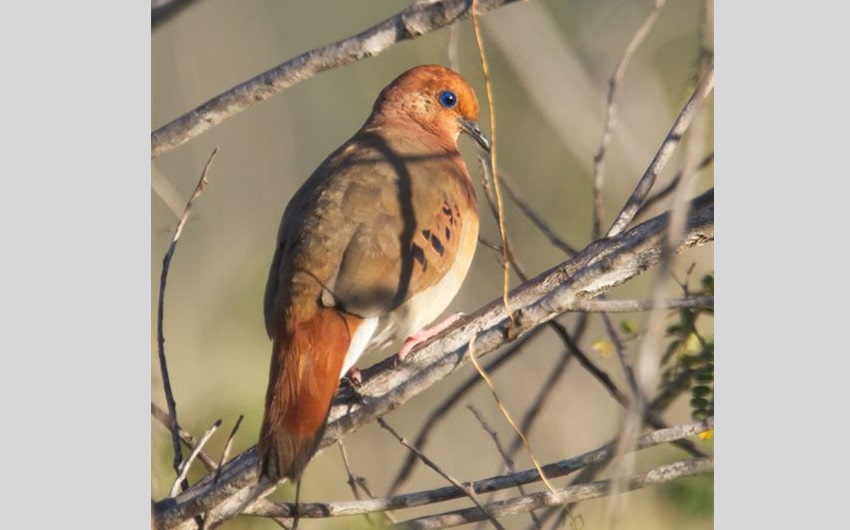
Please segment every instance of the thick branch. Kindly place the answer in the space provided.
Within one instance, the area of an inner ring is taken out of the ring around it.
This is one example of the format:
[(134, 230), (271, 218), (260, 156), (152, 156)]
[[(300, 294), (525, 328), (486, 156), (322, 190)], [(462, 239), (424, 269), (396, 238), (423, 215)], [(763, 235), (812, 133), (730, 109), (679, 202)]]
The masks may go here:
[[(617, 236), (594, 242), (576, 256), (516, 288), (510, 296), (510, 306), (514, 309), (515, 325), (511, 327), (501, 299), (495, 300), (415, 350), (398, 367), (394, 358), (387, 359), (363, 371), (363, 384), (359, 390), (360, 402), (353, 402), (350, 390), (344, 389), (334, 402), (322, 447), (401, 405), (465, 364), (467, 345), (474, 336), (477, 353), (489, 352), (565, 312), (574, 310), (581, 301), (595, 296), (627, 281), (662, 260), (664, 256), (668, 214), (663, 214)], [(269, 485), (257, 486), (257, 452), (252, 447), (225, 466), (217, 483), (213, 485), (211, 477), (207, 477), (176, 498), (162, 500), (154, 507), (157, 527), (163, 530), (177, 527), (202, 512), (208, 512), (208, 521), (228, 518), (240, 512), (269, 489)], [(713, 189), (691, 202), (684, 238), (674, 250), (678, 252), (713, 241)]]
[[(213, 98), (191, 111), (154, 131), (151, 137), (151, 156), (154, 158), (184, 143), (255, 103), (266, 100), (285, 89), (324, 71), (376, 55), (398, 42), (418, 37), (469, 16), (470, 0), (418, 0), (396, 15), (358, 34), (328, 45), (308, 51), (250, 79)], [(485, 12), (517, 0), (480, 0), (477, 7), (479, 12)]]

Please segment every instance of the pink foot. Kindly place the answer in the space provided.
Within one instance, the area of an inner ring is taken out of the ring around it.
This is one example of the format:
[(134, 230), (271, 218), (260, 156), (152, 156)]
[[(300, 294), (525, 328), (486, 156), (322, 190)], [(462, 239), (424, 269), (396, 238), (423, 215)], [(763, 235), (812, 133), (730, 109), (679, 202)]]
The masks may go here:
[(351, 386), (354, 388), (359, 388), (362, 383), (362, 375), (360, 370), (356, 367), (352, 367), (347, 373), (346, 378)]
[(398, 353), (398, 360), (403, 361), (406, 357), (415, 347), (440, 333), (451, 326), (461, 318), (465, 314), (461, 313), (456, 313), (451, 315), (442, 321), (430, 327), (426, 327), (415, 333), (407, 338)]

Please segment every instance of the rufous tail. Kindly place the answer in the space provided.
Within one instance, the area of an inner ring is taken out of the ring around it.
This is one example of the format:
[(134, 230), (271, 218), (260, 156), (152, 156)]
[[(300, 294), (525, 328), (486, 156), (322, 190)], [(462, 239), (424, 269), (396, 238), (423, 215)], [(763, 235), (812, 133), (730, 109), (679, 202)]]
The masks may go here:
[(261, 428), (259, 443), (260, 475), (277, 482), (284, 478), (297, 480), (316, 451), (324, 431), (331, 400), (337, 391), (341, 369), (354, 329), (361, 319), (332, 308), (319, 307), (315, 315), (305, 321), (293, 323), (274, 339), (264, 417)]

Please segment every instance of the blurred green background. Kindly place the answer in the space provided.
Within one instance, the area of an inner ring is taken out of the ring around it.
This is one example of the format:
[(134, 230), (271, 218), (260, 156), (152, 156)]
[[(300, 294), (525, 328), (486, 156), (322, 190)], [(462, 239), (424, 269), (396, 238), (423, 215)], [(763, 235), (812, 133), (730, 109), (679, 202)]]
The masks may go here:
[[(455, 65), (474, 86), (482, 104), (482, 128), (490, 131), (485, 89), (470, 19), (452, 29), (447, 28), (397, 45), (375, 57), (317, 75), (229, 119), (200, 136), (152, 161), (151, 226), (151, 316), (154, 324), (162, 260), (181, 212), (213, 148), (219, 147), (204, 195), (197, 201), (170, 268), (165, 309), (166, 350), (181, 426), (198, 436), (220, 417), (223, 426), (206, 447), (217, 458), (237, 417), (244, 415), (231, 455), (255, 444), (262, 412), (270, 349), (263, 322), (262, 297), (281, 212), (293, 192), (330, 151), (347, 139), (365, 119), (378, 92), (399, 73), (418, 63)], [(604, 127), (607, 84), (624, 47), (654, 5), (650, 1), (528, 0), (490, 11), (480, 19), (492, 77), (497, 123), (496, 140), (499, 163), (524, 198), (561, 237), (580, 249), (591, 241), (592, 163)], [(362, 0), (357, 2), (317, 0), (310, 2), (199, 0), (153, 31), (151, 56), (152, 126), (153, 130), (233, 86), (307, 50), (353, 35), (405, 8), (410, 1)], [(714, 33), (704, 14), (713, 4), (691, 0), (670, 0), (630, 64), (618, 95), (618, 126), (606, 159), (605, 223), (610, 222), (651, 159), (694, 86), (703, 32)], [(599, 383), (573, 362), (528, 435), (539, 461), (549, 462), (595, 448), (614, 436), (623, 414)], [(461, 481), (500, 473), (500, 460), (492, 441), (465, 406), (474, 405), (504, 442), (512, 433), (484, 385), (457, 406), (436, 429), (423, 451)], [(713, 479), (710, 475), (628, 494), (616, 528), (712, 528)], [(548, 330), (492, 377), (513, 417), (521, 417), (562, 352), (561, 343)], [(406, 452), (389, 434), (372, 424), (343, 440), (355, 473), (364, 477), (377, 496), (384, 495)], [(510, 202), (506, 201), (507, 230), (523, 265), (532, 277), (566, 259)], [(450, 310), (470, 312), (501, 295), (500, 255), (480, 244), (472, 270)], [(302, 501), (352, 499), (338, 447), (332, 446), (308, 466), (302, 489)], [(434, 407), (472, 372), (468, 366), (385, 418), (411, 440)], [(699, 159), (713, 151), (713, 98), (709, 100), (657, 186), (663, 186), (682, 165), (686, 152)], [(174, 476), (169, 434), (152, 419), (152, 498), (166, 496)], [(596, 318), (581, 345), (621, 387), (626, 389), (617, 357), (592, 353), (591, 342), (606, 337)], [(712, 245), (676, 258), (674, 272), (678, 279), (694, 264), (694, 280), (713, 269)], [(603, 499), (578, 506), (582, 528), (601, 528), (611, 501)], [(156, 328), (151, 329), (152, 402), (166, 408), (156, 350)], [(444, 484), (433, 471), (419, 467), (403, 489), (410, 492)], [(610, 293), (615, 297), (645, 297), (653, 276), (650, 272)], [(638, 458), (638, 470), (685, 456), (679, 452), (660, 447)], [(479, 187), (483, 239), (496, 243), (499, 234)], [(302, 528), (362, 528), (362, 519), (302, 521)], [(276, 524), (243, 516), (226, 524), (224, 528), (277, 528)], [(670, 424), (688, 420), (689, 412), (685, 396), (665, 416)], [(475, 179), (479, 179), (472, 142), (463, 137), (460, 144)], [(692, 196), (714, 185), (711, 166), (699, 174)], [(527, 528), (531, 521), (527, 515), (504, 520), (509, 528)], [(641, 330), (644, 315), (615, 315), (615, 321), (630, 320)], [(518, 469), (532, 466), (522, 451), (515, 456)], [(286, 485), (274, 497), (291, 500), (293, 491)], [(397, 518), (406, 519), (425, 510), (397, 511)], [(365, 367), (382, 357), (374, 353), (358, 363)], [(576, 316), (560, 318), (570, 329)], [(467, 503), (439, 504), (445, 510)]]

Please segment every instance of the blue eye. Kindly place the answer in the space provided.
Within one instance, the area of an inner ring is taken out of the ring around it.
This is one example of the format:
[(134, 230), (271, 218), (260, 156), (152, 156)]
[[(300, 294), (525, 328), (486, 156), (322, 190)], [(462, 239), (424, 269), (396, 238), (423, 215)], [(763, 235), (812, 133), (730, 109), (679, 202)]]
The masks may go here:
[(439, 95), (439, 100), (442, 105), (447, 108), (453, 108), (457, 103), (457, 97), (453, 91), (443, 90)]

